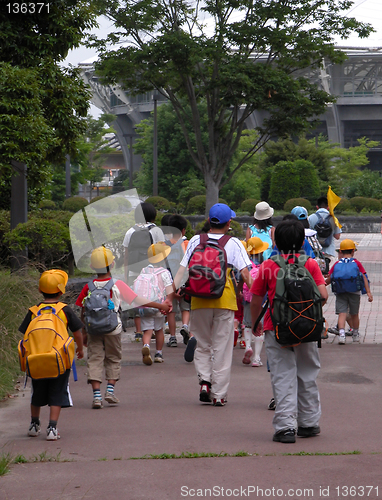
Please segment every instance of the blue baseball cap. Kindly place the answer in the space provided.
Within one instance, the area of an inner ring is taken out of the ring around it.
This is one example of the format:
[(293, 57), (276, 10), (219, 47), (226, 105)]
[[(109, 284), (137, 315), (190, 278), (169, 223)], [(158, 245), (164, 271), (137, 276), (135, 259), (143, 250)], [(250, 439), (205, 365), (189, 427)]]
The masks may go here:
[(227, 204), (217, 203), (210, 208), (209, 215), (210, 222), (218, 224), (222, 224), (227, 222), (231, 219), (236, 217), (234, 210), (233, 212)]
[(299, 220), (304, 220), (308, 218), (308, 213), (306, 208), (301, 206), (297, 206), (292, 209), (291, 213), (295, 215)]

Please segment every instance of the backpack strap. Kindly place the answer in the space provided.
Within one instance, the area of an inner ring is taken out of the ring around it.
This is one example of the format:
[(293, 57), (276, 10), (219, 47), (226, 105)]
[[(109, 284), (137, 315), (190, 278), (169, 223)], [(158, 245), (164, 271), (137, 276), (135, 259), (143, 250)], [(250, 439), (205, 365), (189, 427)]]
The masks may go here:
[(52, 309), (57, 316), (59, 313), (67, 304), (60, 302), (56, 302), (58, 303), (52, 303), (52, 305), (48, 304), (43, 304), (39, 306), (34, 306), (28, 309), (32, 312), (32, 314), (37, 317), (40, 314), (43, 309), (48, 308)]

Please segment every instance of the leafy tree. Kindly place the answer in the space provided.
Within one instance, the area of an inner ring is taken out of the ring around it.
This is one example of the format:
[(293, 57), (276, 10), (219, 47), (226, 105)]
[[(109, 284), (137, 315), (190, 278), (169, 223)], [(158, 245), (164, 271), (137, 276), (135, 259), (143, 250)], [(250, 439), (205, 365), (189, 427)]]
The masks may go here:
[[(188, 150), (178, 119), (171, 105), (163, 104), (158, 107), (157, 112), (158, 154), (158, 194), (174, 202), (178, 200), (180, 190), (188, 186), (190, 182), (196, 182), (202, 179), (202, 175), (197, 169)], [(135, 141), (134, 151), (142, 156), (142, 166), (136, 177), (134, 185), (141, 195), (152, 195), (153, 189), (153, 116), (149, 119), (141, 121), (136, 128), (139, 138)], [(200, 112), (202, 116), (206, 118), (205, 107)]]
[[(28, 169), (28, 184), (30, 199), (34, 203), (43, 193), (45, 184), (51, 179), (50, 163), (63, 162), (67, 153), (73, 155), (75, 150), (75, 141), (84, 129), (81, 117), (86, 116), (91, 94), (80, 77), (79, 70), (72, 68), (65, 68), (60, 65), (70, 49), (79, 46), (85, 31), (97, 25), (94, 1), (76, 0), (57, 0), (49, 3), (49, 8), (38, 9), (39, 4), (25, 3), (28, 9), (27, 14), (13, 8), (21, 2), (10, 2), (10, 10), (4, 6), (0, 11), (0, 78), (2, 91), (0, 106), (0, 172), (1, 176), (0, 197), (4, 206), (9, 206), (11, 170), (9, 164), (11, 160), (26, 162)], [(32, 13), (32, 5), (36, 6)]]
[[(334, 99), (302, 75), (306, 68), (319, 68), (324, 58), (334, 63), (341, 63), (346, 57), (344, 53), (334, 47), (333, 36), (339, 35), (345, 40), (353, 31), (365, 38), (372, 30), (371, 26), (342, 15), (351, 6), (351, 2), (332, 0), (296, 0), (292, 2), (283, 0), (249, 2), (245, 0), (207, 0), (203, 2), (152, 0), (99, 0), (100, 11), (115, 23), (116, 31), (105, 40), (98, 42), (100, 61), (97, 67), (106, 82), (118, 82), (131, 93), (138, 94), (150, 91), (154, 88), (168, 98), (174, 108), (189, 151), (206, 184), (207, 194), (206, 212), (217, 201), (222, 180), (238, 145), (248, 117), (256, 110), (268, 112), (255, 143), (230, 173), (231, 178), (241, 166), (266, 143), (271, 135), (281, 136), (292, 133), (297, 136), (309, 126), (309, 117), (319, 116)], [(202, 118), (197, 104), (204, 100), (207, 104), (207, 146), (202, 133)], [(115, 43), (129, 41), (114, 50), (108, 48), (107, 42)], [(193, 129), (189, 132), (188, 123)]]
[(370, 162), (367, 157), (367, 153), (370, 149), (379, 145), (379, 141), (371, 141), (364, 137), (357, 140), (359, 145), (347, 149), (336, 147), (333, 148), (331, 152), (332, 156), (332, 163), (333, 167), (330, 171), (329, 180), (333, 190), (339, 195), (345, 194), (346, 185), (347, 185), (362, 175), (361, 168), (365, 166)]
[(359, 197), (364, 197), (371, 198), (382, 199), (382, 178), (379, 171), (371, 171), (365, 168), (357, 179), (350, 182), (346, 189), (346, 193), (345, 193), (348, 198)]

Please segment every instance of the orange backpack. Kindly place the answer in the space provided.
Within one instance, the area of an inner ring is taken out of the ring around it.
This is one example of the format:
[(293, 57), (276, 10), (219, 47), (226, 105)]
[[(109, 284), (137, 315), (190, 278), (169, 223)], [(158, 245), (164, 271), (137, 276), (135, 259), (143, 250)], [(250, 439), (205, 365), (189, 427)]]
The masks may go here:
[(24, 335), (24, 339), (19, 342), (18, 349), (21, 370), (26, 372), (27, 375), (33, 379), (54, 378), (65, 373), (66, 370), (71, 368), (74, 360), (75, 350), (74, 339), (69, 336), (66, 323), (59, 315), (60, 311), (67, 305), (63, 303), (59, 302), (51, 305), (44, 304), (30, 308), (30, 310), (35, 317), (31, 321)]

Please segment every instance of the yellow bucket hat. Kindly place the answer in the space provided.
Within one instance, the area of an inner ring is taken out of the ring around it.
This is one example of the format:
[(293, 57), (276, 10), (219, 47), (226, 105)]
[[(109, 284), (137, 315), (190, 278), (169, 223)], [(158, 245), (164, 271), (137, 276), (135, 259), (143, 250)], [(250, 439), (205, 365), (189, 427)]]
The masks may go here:
[(113, 254), (110, 250), (106, 248), (101, 246), (93, 250), (91, 256), (91, 267), (96, 270), (99, 269), (104, 269), (111, 265), (114, 260)]
[(249, 254), (256, 254), (261, 253), (268, 249), (269, 245), (268, 243), (263, 241), (258, 237), (252, 237), (247, 241), (247, 245), (246, 249)]
[(148, 258), (149, 262), (153, 264), (158, 263), (162, 261), (169, 255), (171, 251), (171, 247), (167, 245), (163, 242), (158, 242), (160, 243), (153, 244), (149, 247), (148, 252)]
[(60, 292), (65, 293), (65, 287), (68, 280), (68, 276), (66, 272), (61, 270), (54, 269), (43, 272), (40, 278), (39, 283), (39, 291), (43, 293), (50, 294), (55, 294)]

